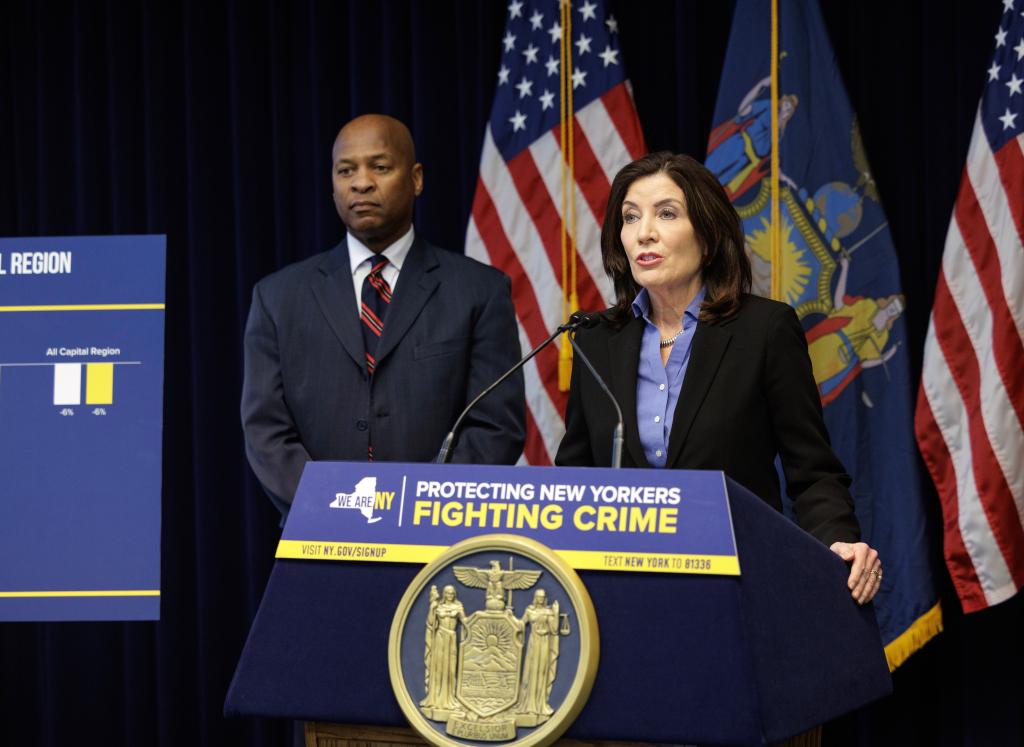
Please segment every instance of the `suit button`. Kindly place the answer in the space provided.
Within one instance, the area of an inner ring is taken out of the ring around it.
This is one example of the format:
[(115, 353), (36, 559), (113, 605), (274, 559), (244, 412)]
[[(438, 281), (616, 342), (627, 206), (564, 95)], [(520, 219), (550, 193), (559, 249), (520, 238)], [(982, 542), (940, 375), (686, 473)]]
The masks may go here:
[(366, 420), (359, 419), (361, 420), (357, 420), (356, 425), (357, 430), (364, 431), (368, 430), (368, 424)]

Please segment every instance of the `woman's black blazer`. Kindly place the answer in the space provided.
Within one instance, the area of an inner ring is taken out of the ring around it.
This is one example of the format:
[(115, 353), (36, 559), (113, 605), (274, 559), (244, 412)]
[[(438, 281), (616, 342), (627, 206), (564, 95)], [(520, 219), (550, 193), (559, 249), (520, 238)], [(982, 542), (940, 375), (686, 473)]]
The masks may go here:
[[(779, 454), (798, 524), (827, 545), (835, 541), (858, 541), (859, 530), (849, 489), (850, 478), (830, 447), (802, 327), (789, 305), (746, 294), (737, 313), (715, 323), (699, 322), (693, 339), (690, 359), (673, 420), (666, 462), (668, 468), (721, 470), (780, 511), (782, 506), (774, 459)], [(577, 332), (577, 342), (609, 385), (623, 410), (625, 425), (624, 467), (649, 467), (638, 434), (636, 389), (638, 364), (644, 321), (634, 318), (618, 329), (609, 324)], [(556, 456), (556, 464), (570, 466), (609, 466), (612, 434), (616, 421), (614, 409), (584, 366), (574, 364), (566, 416), (566, 432)]]

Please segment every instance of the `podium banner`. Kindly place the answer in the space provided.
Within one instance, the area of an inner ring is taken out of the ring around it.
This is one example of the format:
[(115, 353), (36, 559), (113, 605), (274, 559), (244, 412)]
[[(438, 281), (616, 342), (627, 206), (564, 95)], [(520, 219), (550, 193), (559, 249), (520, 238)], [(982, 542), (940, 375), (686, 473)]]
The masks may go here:
[(277, 558), (324, 560), (427, 563), (454, 543), (480, 534), (505, 533), (528, 536), (555, 550), (576, 569), (642, 572), (739, 575), (740, 571), (724, 476), (718, 471), (672, 471), (347, 462), (312, 462), (306, 465), (276, 553)]

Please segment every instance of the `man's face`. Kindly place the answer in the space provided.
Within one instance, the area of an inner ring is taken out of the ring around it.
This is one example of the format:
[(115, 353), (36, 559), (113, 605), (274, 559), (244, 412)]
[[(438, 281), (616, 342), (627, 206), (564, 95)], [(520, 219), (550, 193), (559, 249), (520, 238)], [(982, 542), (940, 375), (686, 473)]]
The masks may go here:
[(422, 165), (413, 163), (411, 149), (401, 147), (400, 138), (385, 122), (357, 122), (344, 127), (334, 144), (332, 174), (333, 196), (338, 214), (350, 233), (375, 252), (381, 251), (403, 235), (411, 225), (415, 197), (422, 191)]

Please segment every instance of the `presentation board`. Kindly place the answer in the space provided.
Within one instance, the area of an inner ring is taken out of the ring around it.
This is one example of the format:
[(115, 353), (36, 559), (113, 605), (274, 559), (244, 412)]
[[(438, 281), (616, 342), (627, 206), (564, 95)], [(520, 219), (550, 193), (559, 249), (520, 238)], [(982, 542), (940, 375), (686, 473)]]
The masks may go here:
[(160, 513), (165, 293), (165, 239), (164, 235), (0, 239), (0, 575), (0, 620), (111, 620), (158, 619), (160, 592)]

